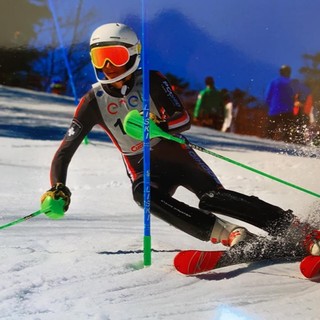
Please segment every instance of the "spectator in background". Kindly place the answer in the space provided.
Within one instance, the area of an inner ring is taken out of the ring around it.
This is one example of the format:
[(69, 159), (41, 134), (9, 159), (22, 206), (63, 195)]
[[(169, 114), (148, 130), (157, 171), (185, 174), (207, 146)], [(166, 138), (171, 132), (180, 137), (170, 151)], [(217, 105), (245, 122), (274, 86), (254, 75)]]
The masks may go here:
[(50, 89), (51, 93), (61, 95), (65, 95), (66, 91), (66, 87), (62, 80), (61, 81), (60, 77), (55, 77), (50, 85)]
[(220, 91), (216, 89), (213, 77), (209, 76), (205, 78), (205, 82), (206, 88), (199, 93), (196, 103), (193, 116), (195, 124), (198, 124), (211, 127), (212, 128), (220, 131), (222, 127), (224, 120), (224, 104), (222, 95)]
[(239, 89), (235, 89), (233, 92), (232, 97), (232, 120), (231, 124), (230, 131), (234, 133), (242, 133), (246, 132), (247, 125), (246, 108), (246, 97), (245, 99), (246, 94), (245, 92)]
[(227, 89), (222, 89), (221, 91), (223, 99), (225, 111), (224, 109), (224, 121), (222, 126), (221, 131), (224, 132), (230, 131), (230, 129), (232, 121), (233, 105), (231, 97)]
[(280, 76), (273, 80), (272, 80), (267, 89), (266, 94), (266, 102), (269, 107), (268, 116), (267, 137), (274, 140), (280, 140), (288, 142), (292, 142), (292, 138), (294, 134), (294, 124), (295, 118), (293, 112), (295, 93), (293, 88), (291, 84), (291, 70), (290, 66), (284, 65), (279, 69)]

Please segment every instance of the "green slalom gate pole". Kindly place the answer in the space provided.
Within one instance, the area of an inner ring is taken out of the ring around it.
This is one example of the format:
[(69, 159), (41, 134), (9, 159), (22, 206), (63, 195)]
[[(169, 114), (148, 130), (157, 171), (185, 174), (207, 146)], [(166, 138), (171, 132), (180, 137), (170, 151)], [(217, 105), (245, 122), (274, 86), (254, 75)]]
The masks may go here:
[[(253, 172), (283, 184), (301, 191), (316, 197), (320, 198), (320, 194), (309, 190), (286, 181), (251, 167), (219, 154), (207, 149), (180, 138), (174, 136), (164, 131), (160, 128), (152, 121), (150, 121), (150, 138), (161, 137), (178, 143), (187, 145), (199, 151), (204, 152), (208, 154)], [(138, 140), (142, 140), (142, 118), (138, 111), (134, 110), (129, 113), (126, 118), (124, 122), (124, 128), (127, 134)]]

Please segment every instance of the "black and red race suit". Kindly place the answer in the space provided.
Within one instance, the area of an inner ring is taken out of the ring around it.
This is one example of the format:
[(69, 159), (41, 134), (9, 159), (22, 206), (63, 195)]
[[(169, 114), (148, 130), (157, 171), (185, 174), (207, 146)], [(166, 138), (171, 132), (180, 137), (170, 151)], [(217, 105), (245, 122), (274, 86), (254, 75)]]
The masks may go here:
[[(218, 178), (193, 149), (175, 142), (160, 138), (150, 140), (150, 173), (151, 213), (179, 229), (199, 239), (209, 241), (216, 218), (211, 211), (233, 217), (252, 224), (270, 232), (277, 230), (292, 219), (292, 214), (259, 199), (224, 189)], [(139, 205), (143, 206), (143, 143), (136, 140), (126, 134), (123, 127), (123, 120), (130, 110), (142, 111), (142, 70), (137, 70), (126, 84), (124, 94), (110, 85), (103, 85), (98, 82), (93, 85), (91, 90), (82, 98), (75, 112), (71, 125), (53, 159), (50, 176), (52, 185), (58, 182), (66, 183), (68, 166), (75, 152), (83, 140), (95, 125), (99, 125), (104, 130), (121, 153), (123, 158), (127, 173), (132, 183), (133, 198)], [(190, 120), (189, 116), (167, 80), (162, 74), (156, 71), (150, 71), (150, 111), (160, 119), (162, 129), (172, 134), (178, 134), (190, 128)], [(200, 199), (199, 208), (192, 207), (174, 198), (174, 193), (180, 185), (193, 193)]]
[[(138, 205), (143, 205), (143, 143), (136, 140), (127, 135), (123, 128), (123, 121), (128, 112), (132, 110), (142, 111), (142, 70), (137, 70), (127, 84), (127, 91), (124, 96), (120, 91), (109, 85), (94, 84), (89, 92), (83, 96), (76, 110), (70, 126), (52, 161), (51, 172), (50, 176), (52, 185), (58, 182), (66, 183), (68, 166), (75, 152), (85, 137), (95, 125), (99, 125), (108, 135), (114, 144), (121, 152), (128, 175), (133, 185), (133, 196)], [(206, 192), (222, 187), (218, 179), (211, 170), (192, 149), (178, 143), (159, 138), (150, 140), (151, 149), (150, 154), (151, 213), (180, 229), (202, 240), (209, 240), (212, 228), (215, 221), (215, 216), (206, 211), (191, 207), (171, 197), (180, 185), (191, 191), (199, 198)], [(189, 116), (167, 80), (162, 74), (156, 71), (150, 71), (150, 112), (156, 115), (162, 122), (162, 129), (172, 134), (178, 134), (190, 128), (190, 120)]]

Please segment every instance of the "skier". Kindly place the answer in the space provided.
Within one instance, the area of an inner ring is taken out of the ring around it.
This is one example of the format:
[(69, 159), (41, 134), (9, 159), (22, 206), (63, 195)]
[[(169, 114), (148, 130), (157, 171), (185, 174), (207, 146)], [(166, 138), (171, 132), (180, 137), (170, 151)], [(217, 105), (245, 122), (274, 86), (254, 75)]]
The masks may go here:
[[(250, 239), (253, 235), (244, 228), (217, 217), (212, 212), (238, 219), (258, 227), (268, 232), (274, 237), (291, 229), (300, 230), (300, 224), (295, 228), (297, 219), (290, 210), (284, 210), (254, 197), (225, 189), (217, 177), (201, 158), (189, 147), (161, 138), (155, 138), (150, 141), (151, 147), (151, 213), (175, 227), (200, 240), (231, 246)], [(65, 201), (64, 210), (67, 211), (70, 203), (71, 193), (66, 184), (68, 166), (75, 152), (85, 137), (96, 124), (101, 126), (121, 153), (127, 173), (132, 183), (133, 198), (138, 205), (143, 206), (143, 156), (142, 143), (128, 136), (123, 129), (123, 120), (130, 110), (142, 111), (142, 72), (139, 68), (141, 44), (134, 31), (127, 26), (120, 23), (110, 23), (98, 27), (93, 33), (90, 40), (90, 55), (97, 81), (82, 98), (75, 112), (71, 125), (53, 158), (50, 171), (51, 187), (41, 198), (41, 203), (49, 196), (56, 200), (61, 198)], [(165, 77), (158, 71), (150, 71), (150, 118), (164, 130), (172, 134), (178, 134), (190, 128), (190, 118)], [(194, 193), (200, 199), (199, 208), (192, 207), (174, 198), (174, 193), (180, 185)]]

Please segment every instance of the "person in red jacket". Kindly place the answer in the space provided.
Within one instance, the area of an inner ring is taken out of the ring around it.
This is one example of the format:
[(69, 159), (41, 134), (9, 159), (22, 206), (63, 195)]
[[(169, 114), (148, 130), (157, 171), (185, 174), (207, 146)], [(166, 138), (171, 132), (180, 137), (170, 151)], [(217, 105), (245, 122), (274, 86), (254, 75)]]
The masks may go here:
[[(284, 210), (254, 197), (225, 189), (219, 179), (194, 150), (187, 146), (161, 138), (155, 138), (150, 141), (151, 172), (150, 177), (151, 195), (150, 212), (175, 227), (200, 240), (232, 246), (253, 238), (245, 228), (218, 218), (213, 212), (218, 213), (250, 223), (276, 236), (286, 233), (288, 229), (292, 228), (297, 220), (291, 210)], [(108, 135), (121, 154), (126, 171), (132, 183), (133, 198), (138, 205), (143, 206), (143, 144), (129, 136), (124, 130), (123, 121), (126, 115), (132, 110), (142, 111), (142, 71), (138, 69), (140, 58), (140, 43), (134, 31), (127, 26), (119, 23), (100, 25), (92, 34), (90, 42), (90, 54), (97, 81), (82, 98), (75, 112), (71, 125), (66, 134), (52, 161), (50, 174), (51, 188), (42, 195), (41, 202), (50, 197), (57, 199), (62, 198), (65, 202), (64, 211), (68, 210), (72, 193), (66, 185), (68, 166), (75, 152), (85, 137), (95, 125), (99, 125)], [(173, 91), (168, 81), (160, 72), (150, 70), (150, 110), (152, 120), (165, 131), (174, 134), (180, 134), (190, 128), (190, 117)], [(194, 193), (200, 199), (199, 208), (192, 207), (173, 197), (179, 185)]]
[(312, 117), (313, 99), (311, 94), (311, 90), (307, 86), (297, 79), (293, 79), (291, 84), (294, 89), (295, 94), (294, 98), (294, 102), (293, 113), (295, 125), (295, 133), (293, 136), (293, 142), (301, 144), (305, 144), (306, 142), (308, 131), (312, 121)]

